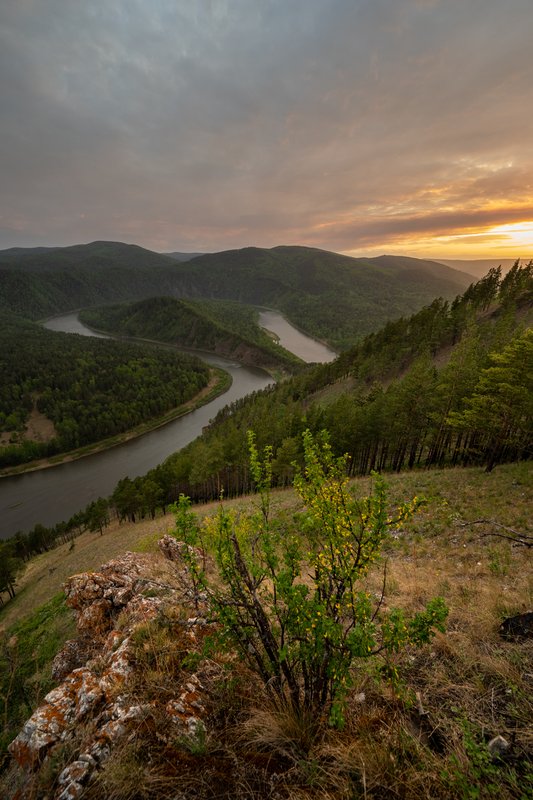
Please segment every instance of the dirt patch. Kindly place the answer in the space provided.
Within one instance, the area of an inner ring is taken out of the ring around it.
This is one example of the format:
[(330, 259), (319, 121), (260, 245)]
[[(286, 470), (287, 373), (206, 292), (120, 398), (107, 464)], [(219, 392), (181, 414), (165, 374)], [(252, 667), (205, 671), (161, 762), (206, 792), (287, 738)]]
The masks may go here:
[(5, 447), (14, 443), (16, 444), (24, 441), (45, 442), (51, 441), (56, 435), (56, 431), (54, 423), (37, 409), (35, 404), (26, 423), (24, 431), (8, 431), (0, 432), (0, 446)]
[(40, 442), (47, 442), (52, 440), (56, 435), (56, 431), (54, 423), (48, 418), (34, 407), (26, 424), (26, 430), (23, 438), (33, 441)]

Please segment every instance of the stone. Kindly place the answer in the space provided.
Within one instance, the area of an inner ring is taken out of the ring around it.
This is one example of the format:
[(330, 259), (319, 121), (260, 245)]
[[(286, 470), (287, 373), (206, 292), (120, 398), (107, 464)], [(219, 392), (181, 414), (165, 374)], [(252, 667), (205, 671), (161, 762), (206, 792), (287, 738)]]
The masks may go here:
[[(28, 787), (44, 761), (49, 766), (53, 761), (54, 749), (67, 741), (73, 758), (58, 775), (55, 791), (48, 795), (48, 800), (76, 800), (84, 795), (95, 773), (111, 755), (114, 748), (137, 731), (141, 720), (152, 715), (159, 718), (162, 712), (178, 734), (194, 733), (203, 723), (206, 712), (206, 690), (198, 674), (190, 674), (175, 686), (174, 699), (142, 701), (133, 679), (136, 663), (132, 635), (136, 628), (156, 618), (163, 608), (162, 598), (143, 596), (147, 585), (157, 585), (150, 575), (150, 568), (154, 566), (154, 557), (127, 553), (102, 566), (99, 571), (74, 576), (65, 583), (66, 602), (75, 610), (80, 639), (68, 641), (54, 661), (54, 677), (62, 682), (49, 692), (9, 747), (10, 753), (26, 775), (24, 780)], [(208, 624), (204, 615), (190, 617), (186, 611), (180, 625), (191, 652), (199, 649)], [(174, 603), (184, 595), (178, 584), (181, 576), (178, 571), (173, 577), (177, 589), (167, 586), (166, 603), (174, 590)]]
[(62, 648), (53, 660), (51, 673), (54, 681), (59, 681), (64, 678), (75, 669), (85, 664), (90, 652), (93, 647), (93, 640), (89, 637), (81, 637), (77, 639), (67, 640)]
[(77, 627), (80, 632), (85, 632), (89, 635), (100, 638), (106, 634), (112, 626), (111, 612), (113, 605), (110, 600), (101, 598), (95, 601), (81, 610), (78, 616)]
[(500, 627), (499, 632), (501, 637), (508, 640), (524, 639), (533, 638), (533, 610), (504, 619)]
[(501, 735), (497, 735), (489, 742), (487, 746), (490, 753), (493, 759), (503, 758), (509, 751), (511, 746), (509, 742)]
[(60, 786), (64, 786), (74, 782), (79, 784), (83, 783), (88, 774), (91, 765), (86, 761), (79, 760), (75, 761), (65, 768), (60, 774), (57, 781)]

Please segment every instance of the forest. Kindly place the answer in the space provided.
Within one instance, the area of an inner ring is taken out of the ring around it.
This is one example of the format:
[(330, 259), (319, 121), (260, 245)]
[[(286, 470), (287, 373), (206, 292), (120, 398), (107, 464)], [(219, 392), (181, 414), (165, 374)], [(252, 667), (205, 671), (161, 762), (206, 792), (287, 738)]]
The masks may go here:
[[(160, 416), (188, 401), (208, 384), (209, 368), (195, 357), (162, 348), (53, 332), (14, 316), (3, 316), (0, 322), (0, 369), (3, 379), (0, 388), (0, 430), (5, 432), (0, 450), (0, 467), (8, 467), (71, 450), (115, 435), (131, 429), (140, 423)], [(53, 423), (54, 435), (46, 441), (36, 441), (25, 437), (26, 422), (35, 410)]]
[[(215, 499), (222, 492), (229, 497), (251, 490), (246, 453), (246, 430), (254, 430), (260, 448), (270, 444), (274, 447), (273, 478), (279, 487), (292, 483), (295, 464), (302, 464), (301, 434), (307, 427), (314, 433), (326, 428), (336, 455), (347, 454), (350, 475), (362, 475), (374, 470), (384, 471), (431, 466), (485, 464), (489, 470), (498, 462), (531, 457), (533, 440), (533, 333), (530, 328), (533, 300), (533, 263), (522, 267), (517, 264), (503, 279), (497, 268), (451, 303), (439, 299), (411, 317), (391, 323), (336, 359), (221, 410), (206, 433), (146, 476), (160, 487), (161, 495), (171, 502), (182, 492), (196, 500)], [(112, 498), (119, 515), (131, 517), (135, 491), (122, 481)], [(142, 502), (137, 503), (137, 513), (142, 513)], [(126, 492), (128, 503), (121, 502)]]
[(439, 296), (450, 300), (466, 289), (471, 279), (466, 274), (434, 262), (402, 257), (354, 258), (307, 247), (247, 248), (198, 256), (184, 262), (131, 245), (113, 242), (95, 242), (91, 244), (45, 250), (0, 251), (0, 311), (10, 311), (34, 320), (79, 308), (163, 296), (192, 299), (229, 300), (251, 305), (264, 305), (281, 311), (295, 324), (311, 335), (328, 342), (335, 350), (345, 349), (389, 320), (412, 313)]
[(438, 299), (412, 316), (398, 319), (367, 337), (330, 364), (319, 365), (222, 409), (203, 435), (144, 476), (121, 478), (110, 498), (101, 498), (53, 529), (38, 525), (29, 533), (20, 533), (1, 546), (11, 577), (24, 559), (72, 539), (86, 529), (102, 532), (113, 516), (132, 521), (155, 516), (184, 494), (196, 503), (250, 492), (254, 484), (248, 463), (247, 431), (254, 430), (259, 450), (272, 445), (272, 485), (289, 486), (303, 460), (302, 434), (307, 428), (314, 434), (327, 430), (335, 456), (347, 455), (348, 474), (355, 476), (378, 470), (385, 472), (457, 465), (484, 465), (488, 471), (501, 462), (531, 458), (533, 449), (533, 263), (522, 266), (518, 263), (503, 277), (496, 267), (452, 302)]
[(275, 342), (258, 324), (258, 313), (256, 309), (236, 302), (216, 300), (179, 300), (168, 297), (159, 297), (128, 304), (114, 305), (82, 310), (79, 315), (80, 319), (90, 327), (117, 335), (124, 335), (155, 340), (180, 346), (214, 352), (253, 365), (274, 370), (295, 371), (304, 366), (301, 360)]

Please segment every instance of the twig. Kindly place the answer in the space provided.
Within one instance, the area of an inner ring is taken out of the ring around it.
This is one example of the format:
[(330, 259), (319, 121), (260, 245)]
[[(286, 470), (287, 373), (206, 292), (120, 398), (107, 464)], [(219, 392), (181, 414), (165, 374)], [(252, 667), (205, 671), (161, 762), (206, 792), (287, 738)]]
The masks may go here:
[(533, 547), (533, 541), (532, 537), (526, 537), (524, 538), (530, 541), (525, 541), (521, 534), (517, 534), (518, 538), (495, 532), (491, 532), (483, 534), (478, 538), (484, 538), (488, 536), (494, 536), (500, 538), (505, 539), (514, 543), (514, 544), (528, 547)]
[(488, 524), (501, 529), (512, 535), (508, 535), (496, 532), (489, 532), (481, 534), (480, 539), (489, 536), (494, 536), (508, 540), (516, 544), (528, 547), (533, 547), (533, 536), (522, 533), (514, 529), (501, 524), (493, 520), (483, 518), (467, 522), (458, 523), (458, 527), (466, 527), (481, 524)]

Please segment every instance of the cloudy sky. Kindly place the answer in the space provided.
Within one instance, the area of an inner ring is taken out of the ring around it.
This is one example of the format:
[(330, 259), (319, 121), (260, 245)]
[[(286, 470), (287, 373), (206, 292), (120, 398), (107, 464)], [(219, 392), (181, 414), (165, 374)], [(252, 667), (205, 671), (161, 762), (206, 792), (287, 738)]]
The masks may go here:
[(305, 244), (355, 255), (389, 253), (452, 258), (533, 256), (533, 59), (531, 55), (533, 0), (501, 0), (0, 0), (0, 247), (71, 244), (103, 238), (131, 242), (161, 251), (213, 251), (250, 245)]

